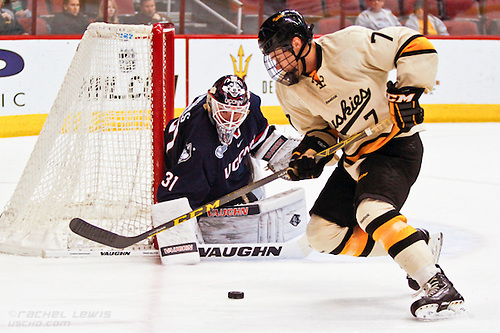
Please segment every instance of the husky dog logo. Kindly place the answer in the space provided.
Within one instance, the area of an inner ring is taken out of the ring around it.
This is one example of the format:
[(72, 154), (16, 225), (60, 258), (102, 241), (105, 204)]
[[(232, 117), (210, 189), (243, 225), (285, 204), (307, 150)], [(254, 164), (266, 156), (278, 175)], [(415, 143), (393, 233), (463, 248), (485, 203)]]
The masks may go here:
[(244, 88), (239, 81), (229, 81), (228, 83), (224, 84), (221, 88), (224, 93), (231, 98), (225, 98), (225, 99), (224, 103), (230, 105), (235, 105), (239, 106), (241, 103), (240, 98), (245, 95), (246, 92)]

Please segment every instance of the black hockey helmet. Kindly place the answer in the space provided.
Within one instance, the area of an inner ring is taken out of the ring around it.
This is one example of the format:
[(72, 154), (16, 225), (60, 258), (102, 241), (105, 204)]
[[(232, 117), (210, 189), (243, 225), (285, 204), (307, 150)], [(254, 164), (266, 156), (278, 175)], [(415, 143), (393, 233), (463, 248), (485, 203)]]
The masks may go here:
[[(279, 12), (268, 18), (261, 26), (258, 37), (259, 46), (264, 56), (264, 64), (271, 78), (285, 85), (291, 85), (298, 82), (300, 76), (298, 64), (301, 60), (305, 71), (305, 58), (310, 51), (313, 37), (313, 25), (308, 26), (302, 15), (298, 11), (288, 9)], [(302, 41), (302, 46), (296, 55), (291, 43), (296, 36)], [(303, 54), (306, 47), (308, 47), (307, 53)]]
[(209, 90), (207, 96), (207, 100), (211, 116), (215, 123), (220, 142), (228, 146), (232, 141), (233, 136), (235, 132), (247, 117), (250, 104), (250, 93), (245, 82), (239, 77), (235, 75), (227, 75), (218, 79)]
[(290, 47), (292, 41), (294, 37), (299, 37), (305, 44), (309, 44), (312, 40), (313, 36), (313, 25), (310, 26), (306, 23), (304, 18), (298, 11), (287, 9), (279, 12), (269, 17), (262, 25), (259, 30), (258, 39), (259, 47), (264, 54), (268, 54), (280, 47)]

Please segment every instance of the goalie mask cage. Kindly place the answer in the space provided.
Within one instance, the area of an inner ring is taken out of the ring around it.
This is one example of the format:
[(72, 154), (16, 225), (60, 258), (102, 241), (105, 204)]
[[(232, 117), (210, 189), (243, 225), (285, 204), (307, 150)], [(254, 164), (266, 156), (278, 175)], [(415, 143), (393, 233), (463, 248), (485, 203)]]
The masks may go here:
[[(172, 24), (158, 24), (152, 26), (93, 23), (88, 28), (81, 41), (15, 191), (0, 217), (0, 252), (44, 257), (49, 252), (58, 253), (104, 251), (103, 246), (71, 233), (68, 224), (73, 217), (81, 217), (96, 225), (122, 235), (136, 235), (152, 228), (151, 206), (155, 199), (156, 189), (163, 176), (163, 132), (167, 119), (173, 118), (174, 100), (174, 28)], [(150, 238), (139, 244), (135, 249), (153, 249)]]

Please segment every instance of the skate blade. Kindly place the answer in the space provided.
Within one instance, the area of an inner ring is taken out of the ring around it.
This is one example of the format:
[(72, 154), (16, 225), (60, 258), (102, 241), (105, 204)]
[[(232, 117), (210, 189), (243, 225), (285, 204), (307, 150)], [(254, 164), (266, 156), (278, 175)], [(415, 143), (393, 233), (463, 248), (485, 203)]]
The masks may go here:
[(425, 321), (433, 321), (446, 319), (467, 317), (468, 314), (464, 306), (464, 301), (458, 301), (451, 302), (447, 308), (438, 312), (438, 304), (431, 304), (421, 307), (415, 311), (415, 315), (417, 319)]

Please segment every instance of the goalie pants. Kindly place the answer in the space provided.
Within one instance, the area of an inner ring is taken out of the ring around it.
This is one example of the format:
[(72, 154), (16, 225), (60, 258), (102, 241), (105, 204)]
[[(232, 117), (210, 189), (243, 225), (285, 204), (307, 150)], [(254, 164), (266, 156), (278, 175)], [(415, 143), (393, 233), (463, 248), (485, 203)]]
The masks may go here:
[(420, 171), (423, 152), (423, 147), (418, 133), (408, 137), (393, 139), (381, 148), (365, 157), (364, 161), (360, 165), (359, 180), (353, 180), (344, 167), (343, 158), (328, 180), (310, 212), (336, 224), (342, 227), (354, 228), (357, 224), (356, 217), (356, 209), (361, 201), (368, 198), (383, 201), (392, 205), (396, 211), (400, 210), (407, 198), (411, 187), (416, 180)]

